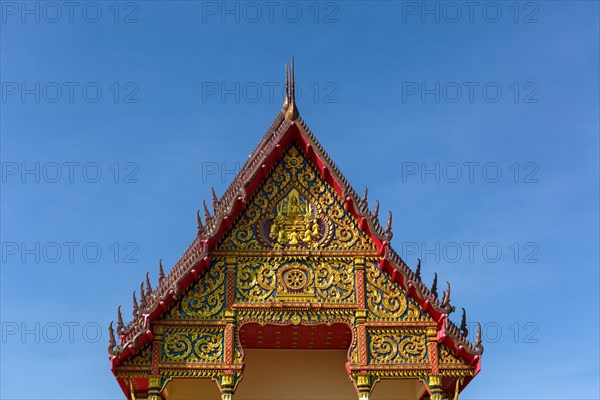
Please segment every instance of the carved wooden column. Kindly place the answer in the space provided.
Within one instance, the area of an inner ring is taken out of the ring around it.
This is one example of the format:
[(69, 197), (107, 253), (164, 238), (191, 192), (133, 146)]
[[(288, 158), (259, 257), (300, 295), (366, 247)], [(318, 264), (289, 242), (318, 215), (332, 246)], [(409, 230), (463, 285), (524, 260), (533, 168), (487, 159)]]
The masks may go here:
[(427, 329), (426, 334), (427, 334), (429, 359), (431, 367), (430, 375), (435, 375), (439, 374), (439, 365), (438, 348), (438, 344), (436, 339), (437, 329), (432, 327)]
[(357, 339), (358, 361), (360, 365), (367, 365), (369, 361), (368, 359), (367, 338), (367, 333), (365, 324), (366, 320), (367, 311), (365, 309), (359, 310), (361, 309), (355, 311), (355, 319), (356, 323)]
[(362, 257), (358, 257), (354, 259), (355, 274), (356, 288), (355, 292), (356, 294), (356, 302), (358, 309), (365, 309), (365, 281), (364, 283), (365, 259)]
[[(364, 309), (359, 309), (355, 311), (355, 323), (357, 335), (358, 363), (363, 366), (367, 366), (369, 362), (368, 358), (367, 339), (367, 330), (365, 324), (367, 315), (367, 311)], [(352, 377), (360, 400), (368, 400), (371, 392), (374, 385), (374, 381), (370, 374), (365, 371), (360, 371), (362, 372)]]
[(223, 361), (226, 366), (231, 366), (233, 363), (233, 359), (235, 335), (235, 328), (236, 314), (235, 310), (227, 309), (224, 312), (226, 324), (224, 336), (225, 344), (225, 349), (224, 354)]
[(223, 361), (226, 366), (230, 366), (233, 364), (235, 339), (235, 334), (236, 312), (231, 308), (235, 300), (235, 285), (237, 262), (236, 257), (226, 257), (226, 293), (224, 317), (226, 324), (224, 336), (225, 336), (225, 348)]
[(235, 284), (237, 264), (237, 257), (227, 257), (226, 260), (226, 304), (226, 308), (231, 308), (231, 307), (235, 301)]

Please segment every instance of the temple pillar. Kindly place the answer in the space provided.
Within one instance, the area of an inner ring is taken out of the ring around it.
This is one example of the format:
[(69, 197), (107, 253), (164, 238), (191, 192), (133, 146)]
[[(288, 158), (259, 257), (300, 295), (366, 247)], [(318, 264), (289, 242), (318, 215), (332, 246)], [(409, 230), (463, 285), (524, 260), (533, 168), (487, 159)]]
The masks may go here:
[(161, 376), (159, 375), (152, 375), (149, 377), (148, 394), (148, 400), (161, 400)]
[(164, 328), (158, 325), (155, 329), (152, 345), (151, 360), (151, 374), (149, 378), (148, 393), (148, 400), (161, 400), (161, 386), (160, 363), (162, 355), (162, 339)]
[(439, 374), (439, 364), (438, 345), (436, 336), (437, 334), (437, 329), (434, 327), (426, 329), (427, 335), (429, 360), (431, 368), (430, 375), (435, 375)]
[(365, 324), (367, 315), (367, 311), (363, 309), (361, 311), (360, 309), (355, 311), (355, 322), (357, 338), (358, 360), (359, 364), (366, 366), (368, 363), (367, 334), (367, 330)]
[(430, 400), (443, 400), (443, 395), (441, 375), (437, 374), (429, 375), (429, 376), (426, 382), (428, 390), (430, 394)]
[(367, 373), (360, 373), (355, 375), (353, 381), (355, 384), (358, 395), (358, 400), (369, 400), (372, 391), (375, 384), (375, 381), (371, 375)]
[(220, 375), (217, 381), (221, 392), (221, 400), (232, 400), (238, 380), (239, 380), (239, 375), (235, 373), (231, 372), (225, 372)]
[(233, 362), (235, 341), (235, 330), (236, 314), (235, 310), (227, 309), (224, 311), (224, 315), (226, 323), (224, 335), (225, 337), (225, 349), (224, 354), (223, 361), (226, 366), (231, 366)]
[(226, 260), (226, 297), (225, 295), (226, 308), (231, 308), (235, 301), (235, 282), (236, 278), (237, 258), (235, 257), (227, 257)]
[(365, 309), (365, 290), (364, 281), (365, 261), (364, 257), (358, 257), (354, 259), (355, 274), (356, 288), (355, 294), (356, 292), (356, 304), (359, 309)]

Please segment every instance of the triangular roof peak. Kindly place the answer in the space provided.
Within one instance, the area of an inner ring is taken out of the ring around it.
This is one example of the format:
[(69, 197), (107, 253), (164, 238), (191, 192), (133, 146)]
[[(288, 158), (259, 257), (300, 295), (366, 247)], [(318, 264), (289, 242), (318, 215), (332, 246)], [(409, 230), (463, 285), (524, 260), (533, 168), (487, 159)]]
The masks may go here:
[(160, 265), (159, 285), (153, 290), (147, 282), (146, 290), (141, 289), (139, 306), (134, 292), (133, 321), (124, 326), (119, 309), (117, 332), (121, 341), (118, 346), (112, 335), (112, 322), (109, 351), (113, 368), (122, 360), (136, 353), (139, 347), (152, 340), (152, 325), (179, 297), (184, 290), (197, 280), (200, 274), (210, 266), (209, 253), (217, 244), (220, 238), (231, 229), (234, 220), (244, 210), (251, 195), (267, 175), (269, 168), (278, 161), (289, 144), (294, 142), (304, 150), (305, 156), (318, 168), (322, 180), (326, 181), (342, 199), (345, 209), (357, 219), (360, 229), (372, 239), (381, 258), (378, 263), (379, 268), (384, 271), (438, 323), (437, 340), (479, 369), (479, 362), (483, 349), (479, 327), (474, 344), (468, 341), (465, 315), (460, 327), (453, 324), (448, 317), (453, 308), (450, 303), (450, 283), (440, 299), (437, 293), (437, 274), (430, 290), (422, 281), (420, 275), (420, 263), (415, 273), (389, 245), (392, 238), (392, 216), (390, 211), (385, 228), (379, 222), (379, 202), (372, 211), (367, 204), (367, 189), (360, 197), (354, 190), (311, 131), (300, 115), (296, 106), (294, 84), (294, 62), (292, 57), (291, 66), (286, 65), (286, 95), (282, 109), (223, 195), (219, 200), (213, 190), (212, 214), (204, 201), (204, 223), (199, 210), (196, 217), (198, 226), (196, 237), (166, 276), (162, 272), (162, 261)]

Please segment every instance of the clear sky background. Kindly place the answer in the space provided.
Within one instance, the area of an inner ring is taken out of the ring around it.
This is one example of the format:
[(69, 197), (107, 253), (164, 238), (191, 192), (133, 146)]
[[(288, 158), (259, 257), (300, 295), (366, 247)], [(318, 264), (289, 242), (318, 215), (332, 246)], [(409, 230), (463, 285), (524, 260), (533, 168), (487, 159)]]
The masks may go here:
[(470, 8), (462, 2), (326, 2), (232, 3), (188, 1), (78, 2), (72, 8), (59, 2), (1, 2), (1, 152), (2, 162), (1, 399), (122, 399), (122, 394), (109, 370), (106, 327), (122, 303), (125, 319), (130, 319), (131, 296), (149, 270), (155, 283), (159, 258), (170, 269), (195, 235), (195, 212), (214, 186), (220, 195), (281, 108), (285, 61), (295, 55), (300, 113), (358, 192), (368, 185), (370, 202), (380, 199), (382, 213), (394, 212), (394, 247), (413, 268), (421, 257), (425, 283), (438, 273), (441, 287), (451, 281), (453, 305), (467, 308), (469, 321), (483, 323), (485, 350), (481, 373), (463, 393), (463, 399), (597, 399), (599, 395), (599, 212), (599, 88), (599, 3), (590, 1), (480, 2)]

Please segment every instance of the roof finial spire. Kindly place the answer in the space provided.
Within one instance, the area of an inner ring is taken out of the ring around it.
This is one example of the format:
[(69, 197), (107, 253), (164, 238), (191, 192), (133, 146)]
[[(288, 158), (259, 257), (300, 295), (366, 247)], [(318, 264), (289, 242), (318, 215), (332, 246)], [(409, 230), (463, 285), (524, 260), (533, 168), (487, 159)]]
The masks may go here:
[(289, 73), (287, 61), (285, 63), (285, 95), (282, 112), (283, 111), (284, 113), (287, 109), (289, 104)]
[(290, 121), (294, 121), (298, 118), (299, 114), (295, 101), (295, 88), (294, 65), (294, 57), (292, 56), (291, 62), (291, 66), (286, 65), (286, 98), (284, 102), (285, 116), (286, 120)]

